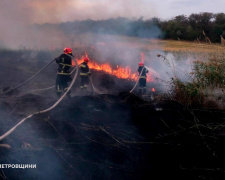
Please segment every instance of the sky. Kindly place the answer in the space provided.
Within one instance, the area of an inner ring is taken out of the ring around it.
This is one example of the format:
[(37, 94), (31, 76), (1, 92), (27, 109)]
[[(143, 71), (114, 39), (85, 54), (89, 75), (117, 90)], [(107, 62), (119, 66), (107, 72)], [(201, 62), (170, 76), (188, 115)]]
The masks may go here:
[[(120, 17), (135, 18), (143, 17), (145, 19), (149, 19), (153, 17), (158, 17), (164, 20), (170, 19), (178, 15), (189, 15), (192, 13), (209, 12), (216, 13), (225, 12), (225, 0), (0, 0), (0, 27), (1, 31), (0, 36), (0, 47), (13, 47), (24, 46), (24, 44), (29, 47), (35, 45), (43, 47), (43, 45), (48, 46), (61, 43), (61, 39), (65, 39), (63, 32), (61, 32), (55, 29), (48, 29), (41, 31), (30, 26), (32, 24), (57, 23), (70, 21), (91, 19), (96, 20), (101, 20)], [(50, 39), (49, 37), (55, 37)]]
[(43, 23), (54, 23), (78, 20), (94, 19), (95, 20), (113, 18), (120, 16), (127, 17), (138, 18), (142, 16), (145, 18), (158, 17), (162, 19), (170, 19), (178, 15), (190, 15), (191, 13), (210, 12), (214, 13), (225, 12), (225, 0), (0, 0), (0, 22), (5, 19), (10, 22), (16, 21), (42, 24)]
[(208, 12), (217, 13), (221, 13), (221, 12), (225, 13), (225, 0), (146, 0), (146, 1), (154, 3), (157, 13), (158, 13), (157, 16), (163, 19), (169, 19), (178, 15), (182, 15), (183, 14), (188, 16), (193, 13)]

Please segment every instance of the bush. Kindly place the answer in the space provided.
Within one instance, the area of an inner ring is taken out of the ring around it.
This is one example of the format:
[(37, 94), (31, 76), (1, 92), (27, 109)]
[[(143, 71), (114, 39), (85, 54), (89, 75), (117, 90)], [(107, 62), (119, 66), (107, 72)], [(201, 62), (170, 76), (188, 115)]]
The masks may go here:
[(196, 82), (190, 83), (186, 83), (182, 82), (178, 79), (174, 79), (172, 82), (172, 86), (171, 89), (173, 98), (177, 100), (181, 103), (188, 106), (197, 106), (202, 105), (205, 99), (205, 97), (199, 85), (200, 84), (194, 83)]
[(205, 62), (197, 61), (194, 62), (194, 67), (195, 81), (203, 88), (209, 87), (216, 88), (225, 88), (225, 54), (221, 53), (223, 54), (211, 54), (211, 57), (209, 57), (209, 61)]
[[(212, 53), (208, 55), (208, 60), (204, 62), (199, 60), (194, 62), (194, 68), (192, 73), (192, 78), (190, 82), (183, 82), (175, 75), (178, 74), (174, 72), (174, 77), (171, 78), (171, 85), (170, 96), (174, 99), (185, 105), (190, 106), (201, 106), (213, 108), (220, 108), (224, 109), (225, 99), (225, 53)], [(172, 71), (176, 71), (176, 67), (172, 66), (170, 61), (165, 58), (165, 56), (159, 55), (157, 57), (163, 57), (165, 62), (169, 67), (173, 67)]]

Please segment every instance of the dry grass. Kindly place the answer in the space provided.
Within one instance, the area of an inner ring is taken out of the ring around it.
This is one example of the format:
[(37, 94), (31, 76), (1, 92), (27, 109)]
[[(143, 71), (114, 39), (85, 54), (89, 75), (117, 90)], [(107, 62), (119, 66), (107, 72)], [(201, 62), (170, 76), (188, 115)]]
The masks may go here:
[(224, 109), (225, 99), (225, 70), (224, 72), (225, 66), (225, 53), (221, 52), (215, 52), (211, 53), (207, 53), (207, 56), (204, 61), (200, 60), (194, 61), (194, 65), (193, 70), (190, 74), (192, 77), (190, 82), (182, 82), (176, 75), (177, 68), (172, 68), (171, 62), (164, 56), (159, 54), (158, 57), (163, 58), (165, 62), (174, 72), (174, 77), (171, 78), (171, 97), (175, 99), (185, 105), (190, 106), (203, 106), (213, 108), (219, 108)]
[(131, 37), (119, 35), (105, 35), (87, 34), (83, 34), (78, 37), (76, 37), (77, 41), (77, 45), (74, 46), (80, 46), (80, 42), (87, 42), (89, 45), (91, 41), (92, 42), (99, 43), (104, 42), (106, 46), (109, 45), (111, 46), (122, 47), (143, 49), (147, 51), (158, 50), (170, 52), (180, 52), (201, 53), (211, 53), (221, 51), (225, 51), (225, 47), (220, 44), (209, 44), (189, 42), (187, 41), (169, 40), (149, 39), (145, 38)]
[[(193, 42), (184, 41), (168, 40), (151, 39), (134, 37), (112, 35), (110, 35), (104, 36), (106, 35), (92, 35), (87, 35), (83, 35), (83, 39), (86, 36), (87, 36), (91, 39), (97, 39), (100, 41), (112, 44), (118, 46), (124, 46), (136, 48), (140, 48), (148, 50), (161, 50), (171, 52), (203, 52), (210, 53), (220, 51), (225, 51), (225, 47), (218, 43), (219, 44), (207, 44), (205, 43), (197, 44)], [(114, 39), (113, 40), (113, 41), (110, 40)]]

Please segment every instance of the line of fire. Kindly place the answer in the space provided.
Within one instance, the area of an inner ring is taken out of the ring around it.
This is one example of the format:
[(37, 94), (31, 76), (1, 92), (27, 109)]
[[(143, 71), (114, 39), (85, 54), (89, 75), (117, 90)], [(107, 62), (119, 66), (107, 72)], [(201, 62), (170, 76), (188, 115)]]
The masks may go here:
[[(117, 65), (116, 68), (114, 68), (108, 63), (100, 64), (96, 62), (89, 58), (88, 53), (84, 53), (86, 54), (80, 58), (77, 59), (79, 65), (80, 64), (85, 60), (83, 59), (87, 58), (90, 60), (88, 64), (90, 69), (93, 69), (97, 71), (101, 71), (105, 73), (116, 77), (120, 79), (125, 79), (131, 81), (137, 81), (138, 79), (138, 74), (137, 72), (133, 72), (129, 66), (124, 67)], [(153, 79), (152, 74), (150, 71), (147, 75), (147, 77), (146, 81), (149, 82), (154, 82), (154, 77)], [(144, 54), (145, 53), (141, 52), (141, 62), (144, 63)], [(155, 92), (156, 91), (154, 87), (153, 87), (149, 90), (153, 92)], [(74, 63), (73, 61), (73, 65), (75, 65)]]

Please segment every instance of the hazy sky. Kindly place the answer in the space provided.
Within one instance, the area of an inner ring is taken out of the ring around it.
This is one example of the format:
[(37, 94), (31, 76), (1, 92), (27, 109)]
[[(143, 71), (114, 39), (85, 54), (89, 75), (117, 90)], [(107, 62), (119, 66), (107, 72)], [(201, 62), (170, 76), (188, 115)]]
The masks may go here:
[(225, 0), (0, 0), (0, 19), (7, 20), (7, 22), (14, 21), (26, 22), (35, 23), (54, 23), (62, 21), (69, 21), (91, 19), (101, 19), (114, 18), (119, 16), (128, 17), (137, 17), (144, 16), (145, 18), (158, 17), (165, 19), (169, 19), (177, 15), (190, 15), (191, 13), (208, 12), (218, 13), (219, 12), (225, 12)]
[[(0, 47), (36, 46), (38, 47), (49, 46), (53, 44), (58, 44), (62, 43), (61, 39), (66, 39), (63, 33), (56, 29), (48, 29), (41, 31), (39, 29), (31, 28), (30, 24), (36, 23), (40, 24), (45, 23), (55, 23), (78, 20), (84, 20), (88, 19), (99, 20), (118, 17), (139, 18), (142, 16), (146, 19), (154, 17), (159, 17), (163, 19), (170, 19), (175, 16), (184, 14), (185, 15), (190, 15), (191, 13), (210, 12), (217, 13), (225, 11), (225, 0), (0, 0), (0, 27), (1, 31), (0, 36)], [(63, 43), (68, 43), (64, 40)]]
[(217, 13), (221, 12), (225, 13), (225, 0), (146, 0), (146, 1), (154, 3), (155, 5), (156, 10), (158, 14), (157, 15), (162, 18), (165, 19), (169, 19), (172, 17), (183, 14), (186, 15), (190, 15), (191, 13), (208, 12)]

